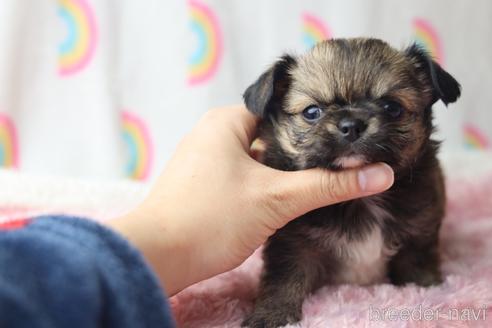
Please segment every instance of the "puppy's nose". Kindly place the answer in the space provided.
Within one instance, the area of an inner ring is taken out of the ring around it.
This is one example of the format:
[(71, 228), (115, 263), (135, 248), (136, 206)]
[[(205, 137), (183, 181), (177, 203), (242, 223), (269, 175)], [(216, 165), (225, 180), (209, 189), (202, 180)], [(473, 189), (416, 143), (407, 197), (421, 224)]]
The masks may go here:
[(351, 118), (343, 118), (338, 124), (338, 128), (344, 138), (349, 141), (352, 142), (356, 141), (367, 128), (367, 124), (363, 121), (359, 119)]

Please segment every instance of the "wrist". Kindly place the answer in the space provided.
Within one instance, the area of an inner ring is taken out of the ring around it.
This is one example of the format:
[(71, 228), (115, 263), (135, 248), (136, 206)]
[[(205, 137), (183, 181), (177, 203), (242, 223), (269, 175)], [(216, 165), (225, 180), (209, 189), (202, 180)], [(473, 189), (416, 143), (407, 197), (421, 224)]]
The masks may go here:
[(190, 277), (190, 254), (189, 243), (176, 232), (173, 231), (173, 225), (167, 225), (164, 221), (152, 214), (152, 211), (148, 211), (138, 208), (137, 209), (121, 217), (106, 222), (105, 224), (122, 235), (135, 247), (141, 252), (147, 263), (158, 277), (161, 285), (169, 296), (174, 295), (192, 283)]

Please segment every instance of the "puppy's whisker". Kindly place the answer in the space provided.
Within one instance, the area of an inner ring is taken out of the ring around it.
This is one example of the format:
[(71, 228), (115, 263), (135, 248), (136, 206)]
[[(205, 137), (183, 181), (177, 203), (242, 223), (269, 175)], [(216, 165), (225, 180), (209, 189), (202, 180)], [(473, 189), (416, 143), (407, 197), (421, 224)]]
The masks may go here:
[(388, 148), (378, 143), (375, 143), (374, 145), (379, 148), (383, 150), (384, 151), (388, 151)]

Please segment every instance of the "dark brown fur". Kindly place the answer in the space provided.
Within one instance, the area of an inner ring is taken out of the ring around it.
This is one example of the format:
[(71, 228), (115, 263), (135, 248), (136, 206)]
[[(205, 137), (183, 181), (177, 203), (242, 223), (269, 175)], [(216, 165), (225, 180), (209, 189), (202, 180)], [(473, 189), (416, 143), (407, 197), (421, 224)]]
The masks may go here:
[[(282, 170), (298, 170), (317, 167), (337, 170), (341, 168), (336, 159), (346, 156), (362, 155), (367, 163), (387, 162), (395, 170), (395, 182), (391, 189), (382, 194), (318, 209), (301, 216), (278, 231), (268, 240), (264, 252), (265, 265), (254, 311), (242, 325), (253, 327), (275, 327), (300, 321), (303, 300), (308, 295), (325, 284), (352, 283), (366, 284), (381, 281), (386, 277), (394, 284), (400, 285), (412, 282), (424, 286), (440, 283), (441, 279), (439, 267), (438, 232), (444, 212), (445, 198), (443, 179), (436, 155), (439, 143), (429, 139), (433, 131), (431, 106), (439, 99), (446, 103), (456, 101), (460, 94), (460, 85), (421, 49), (414, 45), (403, 51), (397, 51), (380, 40), (370, 39), (338, 39), (320, 43), (305, 55), (298, 58), (285, 56), (259, 78), (245, 93), (245, 101), (249, 110), (264, 118), (260, 130), (260, 136), (266, 143), (264, 162), (269, 166)], [(354, 117), (363, 120), (368, 126), (364, 135), (356, 142), (346, 142), (340, 138), (337, 124), (345, 117)], [(403, 105), (404, 113), (396, 119), (390, 117), (382, 111), (382, 102), (389, 99)], [(301, 112), (313, 104), (323, 109), (323, 117), (315, 123), (304, 120)], [(371, 256), (373, 252), (365, 250), (366, 245), (383, 246), (373, 261), (357, 258), (359, 253)]]

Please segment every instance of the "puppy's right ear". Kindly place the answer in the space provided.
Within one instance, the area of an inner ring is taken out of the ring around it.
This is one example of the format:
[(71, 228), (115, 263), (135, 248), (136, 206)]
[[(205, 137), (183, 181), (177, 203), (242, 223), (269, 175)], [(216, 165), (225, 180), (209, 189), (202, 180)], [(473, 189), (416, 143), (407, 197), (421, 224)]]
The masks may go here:
[(295, 58), (289, 55), (284, 55), (269, 69), (265, 72), (251, 85), (247, 88), (243, 96), (246, 106), (249, 111), (262, 118), (267, 116), (273, 109), (274, 104), (278, 104), (289, 88), (291, 80), (289, 69), (296, 65), (296, 61)]

